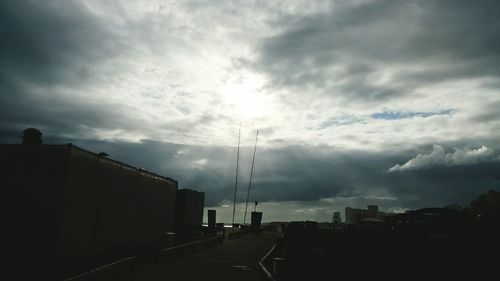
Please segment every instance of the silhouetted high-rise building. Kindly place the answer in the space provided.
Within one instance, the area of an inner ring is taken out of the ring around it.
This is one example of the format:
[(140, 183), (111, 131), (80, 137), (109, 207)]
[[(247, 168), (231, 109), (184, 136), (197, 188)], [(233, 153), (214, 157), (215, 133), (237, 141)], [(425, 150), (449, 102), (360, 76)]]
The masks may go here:
[(363, 212), (363, 210), (361, 209), (346, 207), (345, 210), (345, 216), (346, 224), (352, 224), (356, 225), (359, 224), (360, 219), (359, 217)]
[(340, 212), (334, 212), (333, 215), (332, 222), (334, 225), (339, 224), (342, 222), (341, 215), (340, 217)]

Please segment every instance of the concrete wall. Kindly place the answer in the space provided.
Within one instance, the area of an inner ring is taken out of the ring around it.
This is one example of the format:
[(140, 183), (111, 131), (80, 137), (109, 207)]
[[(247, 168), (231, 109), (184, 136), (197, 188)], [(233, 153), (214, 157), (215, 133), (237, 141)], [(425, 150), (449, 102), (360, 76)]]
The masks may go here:
[(2, 260), (10, 263), (5, 267), (22, 273), (28, 268), (16, 268), (16, 265), (31, 265), (28, 271), (40, 272), (53, 270), (50, 266), (57, 256), (60, 228), (62, 218), (61, 210), (64, 200), (64, 186), (68, 151), (66, 146), (46, 146), (0, 145), (0, 186), (3, 202), (2, 243), (4, 249)]
[(164, 232), (173, 231), (175, 200), (177, 188), (176, 181), (153, 176), (148, 173), (94, 154), (72, 147), (71, 152), (64, 211), (65, 217), (64, 221), (63, 234), (61, 249), (61, 256), (68, 257), (97, 256), (103, 259), (112, 259), (155, 249), (159, 243), (158, 239)]
[(67, 272), (78, 272), (90, 266), (117, 258), (158, 249), (162, 233), (174, 231), (174, 216), (177, 181), (155, 175), (78, 148), (70, 145), (41, 145), (35, 146), (13, 145), (0, 145), (0, 203), (1, 243), (2, 255), (9, 255), (11, 260), (17, 260), (25, 266), (35, 264), (45, 268), (65, 268)]

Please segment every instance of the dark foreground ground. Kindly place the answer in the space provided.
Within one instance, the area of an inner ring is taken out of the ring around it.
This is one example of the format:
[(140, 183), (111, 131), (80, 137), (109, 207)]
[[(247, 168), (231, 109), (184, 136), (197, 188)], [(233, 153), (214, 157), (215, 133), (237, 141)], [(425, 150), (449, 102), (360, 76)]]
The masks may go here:
[(133, 281), (180, 280), (184, 281), (197, 280), (203, 281), (204, 280), (260, 280), (260, 273), (258, 265), (259, 261), (273, 246), (278, 235), (277, 233), (250, 233), (233, 240), (224, 240), (224, 242), (214, 247), (174, 261), (166, 262), (151, 262), (137, 265), (123, 281)]
[(406, 230), (356, 230), (341, 232), (316, 232), (305, 229), (289, 229), (282, 238), (278, 240), (275, 252), (273, 256), (281, 261), (276, 279), (280, 281), (331, 280), (426, 280), (500, 280), (499, 254), (500, 250), (500, 231), (491, 225), (484, 227), (478, 224), (473, 228), (460, 227), (451, 230), (437, 232), (435, 228), (429, 229), (418, 225)]

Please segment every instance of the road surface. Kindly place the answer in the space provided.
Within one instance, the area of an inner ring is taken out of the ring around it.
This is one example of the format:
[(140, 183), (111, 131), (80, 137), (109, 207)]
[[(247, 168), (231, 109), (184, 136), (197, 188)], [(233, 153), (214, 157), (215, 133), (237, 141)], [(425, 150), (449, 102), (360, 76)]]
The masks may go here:
[(226, 280), (230, 281), (241, 280), (260, 280), (260, 274), (258, 262), (272, 247), (278, 235), (275, 233), (262, 233), (260, 234), (250, 233), (232, 240), (225, 240), (220, 244), (213, 247), (185, 257), (180, 258), (176, 261), (152, 263), (137, 265), (133, 271), (127, 276), (126, 281), (167, 281), (172, 280), (181, 281)]

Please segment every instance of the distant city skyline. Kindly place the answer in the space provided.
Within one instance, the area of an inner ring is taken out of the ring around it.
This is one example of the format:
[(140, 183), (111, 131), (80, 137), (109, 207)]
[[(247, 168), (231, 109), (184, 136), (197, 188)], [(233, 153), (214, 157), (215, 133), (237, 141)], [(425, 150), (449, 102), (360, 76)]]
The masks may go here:
[(41, 129), (45, 143), (72, 143), (94, 152), (106, 152), (110, 157), (177, 180), (181, 188), (194, 188), (205, 192), (205, 206), (222, 211), (232, 204), (238, 125), (242, 124), (238, 206), (245, 201), (256, 129), (259, 137), (250, 201), (258, 201), (265, 221), (280, 219), (330, 221), (334, 211), (343, 211), (346, 206), (361, 208), (374, 204), (386, 211), (465, 204), (490, 189), (500, 190), (500, 78), (500, 24), (498, 17), (500, 2), (494, 0), (392, 1), (385, 0), (325, 1), (105, 1), (22, 0), (0, 2), (1, 43), (0, 48), (0, 143), (19, 143), (22, 130), (29, 127)]

